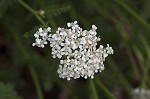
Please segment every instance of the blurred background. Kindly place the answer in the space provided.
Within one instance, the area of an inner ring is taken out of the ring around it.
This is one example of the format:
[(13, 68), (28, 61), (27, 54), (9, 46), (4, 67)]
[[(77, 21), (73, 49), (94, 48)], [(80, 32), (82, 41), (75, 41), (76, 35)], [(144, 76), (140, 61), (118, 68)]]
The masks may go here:
[[(150, 0), (81, 0), (0, 0), (0, 99), (150, 99), (150, 96), (145, 96), (148, 91), (150, 87)], [(60, 79), (57, 73), (57, 69), (59, 64), (59, 59), (53, 59), (51, 55), (51, 50), (48, 46), (44, 49), (36, 47), (32, 47), (32, 43), (35, 41), (33, 35), (39, 27), (44, 27), (49, 26), (53, 28), (61, 27), (65, 27), (67, 22), (72, 22), (76, 20), (83, 29), (89, 30), (94, 23), (98, 28), (97, 33), (102, 38), (99, 43), (105, 46), (108, 44), (114, 48), (114, 54), (106, 58), (105, 65), (105, 70), (100, 73), (95, 74), (95, 78), (92, 80), (90, 79), (86, 80), (82, 78), (75, 80), (68, 81), (66, 80)], [(136, 92), (134, 88), (143, 89), (142, 93), (136, 90)], [(136, 93), (138, 93), (138, 97)]]

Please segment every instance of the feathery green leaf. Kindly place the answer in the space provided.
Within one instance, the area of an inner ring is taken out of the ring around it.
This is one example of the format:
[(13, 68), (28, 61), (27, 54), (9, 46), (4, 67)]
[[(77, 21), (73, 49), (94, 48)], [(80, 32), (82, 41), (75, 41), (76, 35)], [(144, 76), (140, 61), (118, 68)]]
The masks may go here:
[(21, 97), (17, 96), (17, 95), (12, 85), (10, 84), (8, 84), (0, 83), (0, 99), (21, 99)]
[(49, 6), (44, 9), (46, 13), (46, 17), (48, 17), (57, 16), (70, 10), (71, 6), (70, 8), (70, 5), (63, 4), (61, 5), (55, 5)]

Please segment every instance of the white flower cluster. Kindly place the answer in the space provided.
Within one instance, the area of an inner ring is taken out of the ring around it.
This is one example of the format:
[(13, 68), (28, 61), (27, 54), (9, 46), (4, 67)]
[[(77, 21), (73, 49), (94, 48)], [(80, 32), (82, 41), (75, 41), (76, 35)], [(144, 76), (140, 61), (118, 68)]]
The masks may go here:
[(132, 93), (133, 95), (133, 99), (150, 99), (150, 90), (149, 89), (145, 89), (137, 88), (135, 89), (134, 89)]
[(49, 26), (48, 28), (43, 30), (44, 29), (40, 28), (39, 29), (34, 35), (34, 36), (36, 39), (35, 38), (35, 43), (32, 44), (32, 46), (35, 46), (36, 44), (36, 46), (44, 48), (45, 46), (44, 45), (49, 43), (46, 41), (50, 41), (51, 34), (48, 34), (48, 32), (51, 32), (51, 28)]
[[(103, 69), (104, 71), (104, 65), (103, 63), (108, 55), (109, 54), (113, 54), (113, 50), (108, 43), (106, 48), (104, 48), (101, 44), (97, 49), (97, 42), (100, 41), (100, 37), (95, 36), (97, 35), (96, 29), (98, 28), (94, 25), (92, 25), (92, 29), (88, 31), (86, 30), (82, 30), (82, 29), (77, 23), (77, 21), (74, 22), (70, 23), (67, 23), (67, 27), (69, 28), (58, 28), (55, 34), (48, 36), (48, 40), (50, 41), (50, 47), (52, 47), (52, 52), (53, 58), (61, 58), (59, 68), (57, 71), (59, 75), (60, 78), (67, 78), (67, 80), (70, 80), (72, 78), (76, 79), (82, 77), (84, 77), (86, 80), (88, 76), (89, 77), (94, 78), (94, 73), (101, 72)], [(40, 47), (41, 45), (42, 44), (44, 45), (46, 43), (41, 42), (43, 43), (36, 43), (34, 44), (33, 42), (33, 45), (36, 45)], [(45, 42), (45, 38), (44, 41)]]

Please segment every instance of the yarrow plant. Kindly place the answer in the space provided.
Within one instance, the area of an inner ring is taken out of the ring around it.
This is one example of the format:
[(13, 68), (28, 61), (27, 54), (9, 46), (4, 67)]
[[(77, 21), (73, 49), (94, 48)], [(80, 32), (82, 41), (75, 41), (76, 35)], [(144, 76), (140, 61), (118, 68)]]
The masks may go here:
[(86, 79), (88, 78), (86, 77), (94, 78), (94, 74), (103, 70), (104, 70), (104, 63), (105, 59), (109, 54), (113, 54), (114, 52), (112, 48), (107, 43), (107, 47), (104, 48), (103, 45), (100, 45), (97, 49), (97, 42), (101, 40), (101, 38), (99, 37), (97, 37), (97, 31), (96, 33), (97, 27), (94, 25), (92, 25), (92, 29), (88, 31), (87, 30), (83, 30), (77, 23), (77, 21), (73, 21), (75, 22), (67, 23), (67, 28), (62, 28), (58, 27), (55, 34), (49, 34), (50, 31), (51, 33), (51, 28), (49, 27), (46, 29), (39, 28), (39, 29), (34, 35), (35, 39), (35, 43), (31, 44), (34, 46), (36, 46), (44, 48), (47, 43), (48, 45), (48, 41), (52, 49), (52, 51), (51, 53), (54, 59), (55, 58), (59, 58), (60, 60), (60, 62), (59, 67), (57, 71), (59, 75), (60, 78), (67, 78), (67, 80), (70, 80), (72, 78), (76, 79), (82, 77), (83, 77)]

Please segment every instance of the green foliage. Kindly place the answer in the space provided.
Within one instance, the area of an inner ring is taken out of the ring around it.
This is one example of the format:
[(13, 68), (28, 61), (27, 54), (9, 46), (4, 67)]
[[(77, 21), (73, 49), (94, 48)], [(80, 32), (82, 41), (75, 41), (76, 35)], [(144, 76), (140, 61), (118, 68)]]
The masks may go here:
[(6, 12), (9, 7), (13, 5), (12, 4), (16, 1), (14, 0), (1, 0), (0, 3), (0, 18), (3, 17), (3, 16)]
[(60, 5), (51, 5), (47, 7), (44, 8), (45, 13), (47, 18), (49, 18), (47, 17), (57, 16), (70, 10), (71, 6), (70, 8), (70, 5), (64, 4)]
[(25, 32), (23, 36), (26, 38), (30, 38), (34, 37), (34, 33), (36, 33), (36, 30), (37, 32), (39, 28), (45, 28), (45, 26), (41, 25), (34, 27), (33, 29), (27, 32)]
[[(38, 90), (42, 89), (43, 97), (46, 99), (52, 98), (54, 97), (64, 99), (77, 99), (89, 98), (93, 99), (93, 97), (103, 99), (112, 99), (116, 98), (125, 99), (123, 98), (129, 99), (131, 95), (131, 92), (135, 87), (150, 88), (149, 74), (150, 68), (150, 42), (150, 30), (149, 19), (150, 15), (149, 10), (150, 6), (150, 1), (148, 0), (133, 1), (131, 0), (114, 0), (110, 1), (106, 0), (82, 0), (77, 2), (73, 0), (69, 1), (55, 0), (0, 0), (0, 28), (0, 81), (5, 82), (11, 83), (11, 84), (0, 83), (0, 99), (21, 99), (17, 95), (14, 89), (18, 89), (20, 92), (19, 96), (22, 95), (24, 99), (29, 99), (29, 97), (35, 97), (32, 99), (39, 99), (35, 96), (41, 92), (36, 93), (36, 87)], [(53, 59), (51, 55), (51, 50), (48, 45), (43, 49), (37, 47), (33, 47), (31, 44), (34, 39), (33, 35), (40, 28), (47, 28), (47, 26), (52, 27), (52, 34), (53, 34), (57, 26), (66, 26), (66, 23), (74, 20), (78, 21), (81, 27), (85, 29), (91, 28), (91, 25), (94, 24), (98, 27), (97, 32), (102, 39), (98, 44), (105, 44), (110, 43), (114, 50), (114, 54), (111, 58), (107, 58), (105, 62), (105, 69), (103, 72), (95, 74), (94, 82), (90, 85), (87, 80), (80, 79), (76, 80), (67, 81), (59, 78), (57, 73), (57, 69), (59, 65), (59, 59)], [(33, 67), (34, 75), (36, 75), (36, 81), (33, 81), (34, 77), (31, 76), (32, 72), (27, 69), (30, 65)], [(4, 60), (5, 65), (1, 64), (1, 60)], [(117, 93), (121, 97), (113, 96)], [(44, 11), (44, 14), (39, 13), (39, 11)], [(5, 46), (11, 47), (11, 51), (6, 47)], [(18, 2), (17, 3), (12, 6), (14, 2)], [(89, 89), (89, 94), (87, 90), (87, 89)], [(13, 89), (12, 83), (14, 87)], [(36, 86), (32, 85), (35, 84)]]
[(141, 12), (141, 14), (145, 19), (149, 17), (147, 16), (150, 16), (149, 10), (150, 8), (150, 1), (148, 0), (147, 0), (142, 3), (144, 3), (143, 6), (144, 4), (143, 9)]
[(17, 95), (12, 85), (10, 84), (5, 84), (1, 82), (0, 85), (0, 99), (23, 99), (21, 97), (17, 96)]
[[(28, 39), (33, 38), (35, 33), (37, 32), (39, 28), (43, 28), (41, 29), (48, 28), (46, 26), (40, 25), (33, 28), (33, 29), (29, 31), (24, 33), (23, 37), (27, 38)], [(51, 34), (55, 33), (56, 28), (55, 30), (55, 28), (51, 30)]]
[[(57, 72), (58, 65), (58, 61), (51, 58), (44, 58), (40, 57), (36, 54), (35, 53), (33, 54), (32, 52), (32, 57), (28, 57), (30, 58), (28, 59), (30, 64), (33, 64), (35, 69), (36, 69), (37, 73), (38, 73), (39, 77), (42, 81), (42, 85), (45, 91), (48, 91), (52, 90), (53, 87), (55, 83), (58, 79), (56, 76), (58, 76), (56, 72)], [(49, 57), (51, 57), (50, 55)], [(33, 57), (35, 58), (32, 58)]]

